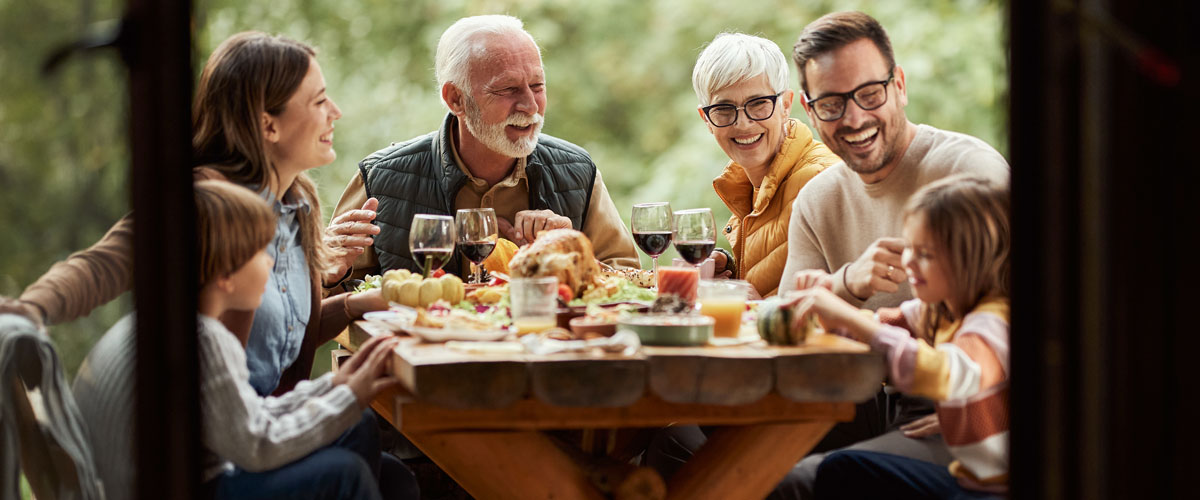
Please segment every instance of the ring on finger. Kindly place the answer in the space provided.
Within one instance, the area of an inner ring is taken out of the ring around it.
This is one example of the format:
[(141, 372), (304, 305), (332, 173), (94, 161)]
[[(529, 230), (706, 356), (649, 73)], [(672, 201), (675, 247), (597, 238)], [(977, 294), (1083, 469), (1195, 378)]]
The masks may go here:
[(887, 275), (888, 279), (891, 279), (895, 269), (895, 267), (891, 265), (889, 265), (887, 269)]

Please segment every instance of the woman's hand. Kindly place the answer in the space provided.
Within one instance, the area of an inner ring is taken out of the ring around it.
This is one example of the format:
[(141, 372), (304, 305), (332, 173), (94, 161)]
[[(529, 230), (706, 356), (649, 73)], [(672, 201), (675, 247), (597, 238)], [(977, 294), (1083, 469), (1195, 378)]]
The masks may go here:
[(710, 257), (714, 262), (714, 279), (725, 279), (732, 278), (733, 272), (725, 268), (728, 264), (728, 258), (724, 252), (718, 251), (712, 251)]
[(383, 390), (399, 384), (399, 380), (388, 374), (389, 359), (394, 347), (398, 344), (400, 338), (392, 336), (378, 336), (370, 339), (360, 346), (359, 350), (344, 364), (339, 367), (332, 380), (334, 386), (346, 384), (355, 395), (361, 407), (365, 407)]
[(346, 298), (347, 302), (347, 310), (352, 318), (358, 318), (367, 312), (387, 309), (389, 305), (382, 295), (382, 291), (379, 287), (364, 292), (352, 293)]
[(367, 247), (372, 245), (374, 241), (372, 237), (380, 232), (380, 228), (372, 223), (377, 214), (378, 200), (370, 197), (364, 204), (361, 209), (348, 211), (334, 218), (325, 230), (324, 241), (329, 247), (342, 251), (335, 262), (335, 268), (323, 277), (326, 284), (331, 284), (340, 279), (353, 264), (358, 257), (364, 253)]
[(16, 299), (0, 296), (0, 314), (14, 314), (28, 318), (34, 325), (36, 329), (43, 330), (44, 324), (44, 319), (42, 311), (37, 307), (30, 303)]
[(936, 413), (934, 413), (903, 425), (900, 428), (906, 437), (918, 439), (941, 433), (940, 422)]

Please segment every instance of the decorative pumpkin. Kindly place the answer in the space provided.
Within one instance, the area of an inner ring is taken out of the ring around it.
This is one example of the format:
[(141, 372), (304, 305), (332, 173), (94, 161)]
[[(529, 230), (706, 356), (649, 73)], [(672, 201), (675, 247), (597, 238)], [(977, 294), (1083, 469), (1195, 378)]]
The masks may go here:
[(412, 307), (427, 307), (438, 300), (444, 300), (453, 305), (462, 301), (465, 294), (464, 285), (461, 279), (456, 276), (449, 274), (436, 278), (422, 278), (420, 274), (414, 274), (404, 270), (391, 270), (383, 275), (381, 287), (384, 299), (393, 302)]
[(493, 251), (481, 264), (489, 271), (499, 272), (505, 274), (510, 274), (509, 264), (512, 259), (518, 250), (518, 246), (513, 242), (503, 238), (499, 238)]
[(759, 304), (757, 325), (760, 336), (768, 343), (774, 345), (796, 345), (804, 343), (810, 333), (816, 326), (815, 315), (810, 315), (799, 328), (792, 327), (795, 312), (789, 307), (784, 306), (784, 300), (777, 297), (773, 297)]

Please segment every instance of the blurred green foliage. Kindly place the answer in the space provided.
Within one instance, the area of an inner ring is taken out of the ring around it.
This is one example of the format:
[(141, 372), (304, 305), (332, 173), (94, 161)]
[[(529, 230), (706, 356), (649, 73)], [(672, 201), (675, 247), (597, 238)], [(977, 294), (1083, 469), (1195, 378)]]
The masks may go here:
[[(225, 37), (245, 29), (284, 34), (316, 46), (329, 91), (344, 113), (336, 128), (337, 162), (312, 172), (321, 187), (321, 201), (327, 217), (362, 157), (391, 143), (429, 132), (439, 125), (445, 112), (434, 84), (432, 56), (441, 31), (466, 14), (507, 13), (521, 18), (542, 47), (548, 86), (547, 133), (575, 142), (591, 152), (626, 222), (632, 202), (666, 200), (675, 208), (712, 207), (719, 222), (730, 215), (712, 191), (709, 180), (719, 174), (727, 160), (698, 116), (690, 79), (692, 66), (702, 47), (721, 31), (740, 31), (770, 38), (789, 56), (796, 37), (808, 22), (829, 11), (858, 9), (874, 15), (889, 30), (898, 63), (905, 68), (909, 87), (908, 119), (974, 135), (1007, 152), (1005, 100), (1007, 94), (1004, 5), (997, 0), (956, 0), (757, 2), (750, 8), (726, 2), (670, 0), (522, 0), (453, 0), (396, 2), (392, 0), (195, 0), (195, 74), (211, 51)], [(0, 247), (0, 294), (14, 296), (55, 262), (95, 241), (127, 208), (127, 99), (123, 69), (113, 51), (70, 59), (52, 76), (39, 75), (39, 66), (52, 49), (92, 22), (119, 17), (122, 2), (80, 0), (0, 1), (0, 222), (5, 242)], [(94, 341), (129, 305), (124, 300), (79, 321), (51, 329), (71, 373)], [(792, 115), (802, 115), (797, 102)]]

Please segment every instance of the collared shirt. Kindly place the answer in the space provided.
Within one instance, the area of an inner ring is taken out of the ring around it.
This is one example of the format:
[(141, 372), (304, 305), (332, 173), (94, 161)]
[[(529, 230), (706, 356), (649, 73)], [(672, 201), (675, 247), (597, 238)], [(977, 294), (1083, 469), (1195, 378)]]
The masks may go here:
[[(583, 228), (576, 228), (588, 236), (593, 246), (595, 258), (612, 266), (639, 268), (640, 264), (632, 236), (624, 223), (603, 182), (600, 170), (597, 168), (588, 209), (588, 215)], [(489, 186), (486, 180), (473, 176), (454, 148), (453, 155), (456, 165), (467, 177), (467, 181), (455, 196), (455, 209), (476, 208), (493, 208), (498, 216), (512, 222), (517, 212), (529, 209), (529, 187), (526, 175), (526, 158), (519, 158), (511, 172), (498, 183)], [(360, 209), (367, 199), (361, 175), (356, 172), (341, 197), (334, 211), (335, 216), (349, 210)], [(378, 273), (379, 263), (373, 248), (369, 247), (354, 263), (354, 276), (361, 276), (366, 272)]]
[(266, 396), (274, 391), (284, 370), (298, 357), (311, 312), (312, 282), (300, 235), (300, 221), (297, 216), (301, 210), (306, 212), (312, 208), (308, 201), (296, 195), (291, 189), (281, 202), (267, 190), (261, 193), (271, 205), (277, 217), (276, 232), (267, 249), (274, 261), (274, 266), (268, 280), (261, 304), (256, 311), (246, 349), (247, 364), (250, 374), (250, 384), (259, 395)]

